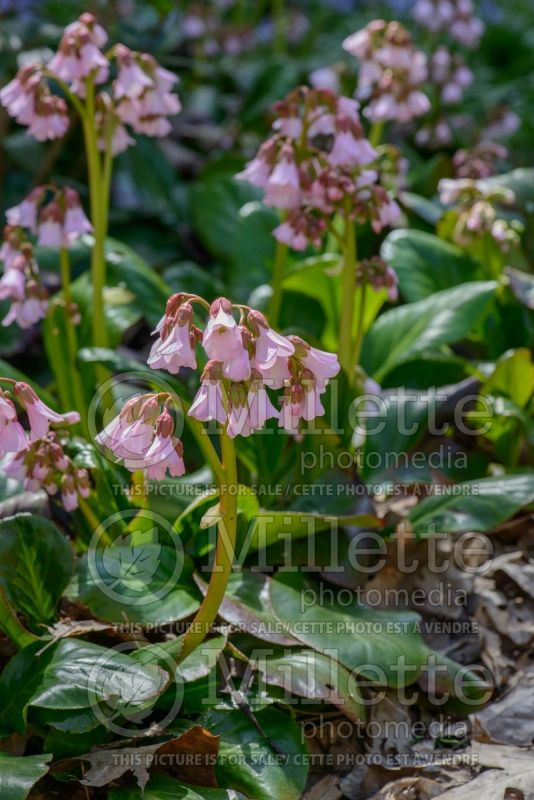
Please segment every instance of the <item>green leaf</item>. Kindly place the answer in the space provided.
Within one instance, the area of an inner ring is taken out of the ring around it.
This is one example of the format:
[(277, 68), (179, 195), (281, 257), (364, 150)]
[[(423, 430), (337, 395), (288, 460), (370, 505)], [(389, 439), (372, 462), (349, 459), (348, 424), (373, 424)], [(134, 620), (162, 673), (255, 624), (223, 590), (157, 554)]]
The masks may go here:
[(272, 234), (272, 229), (279, 223), (279, 216), (273, 209), (267, 208), (258, 202), (251, 202), (244, 205), (239, 211), (231, 266), (228, 272), (227, 282), (231, 296), (241, 302), (245, 302), (256, 287), (270, 281), (272, 265), (275, 248), (275, 240)]
[(56, 606), (71, 576), (73, 565), (73, 554), (70, 545), (54, 524), (44, 518), (26, 514), (20, 514), (0, 521), (0, 583), (4, 589), (9, 600), (15, 608), (26, 615), (35, 626), (39, 623), (50, 624), (55, 617)]
[(133, 543), (131, 536), (116, 540), (106, 548), (86, 554), (80, 561), (78, 576), (79, 599), (100, 619), (119, 623), (124, 620), (146, 624), (151, 623), (163, 624), (183, 619), (196, 612), (199, 606), (199, 594), (191, 579), (192, 566), (189, 560), (185, 560), (181, 548), (175, 548), (155, 542)]
[[(314, 299), (322, 306), (326, 319), (326, 325), (322, 338), (322, 342), (327, 349), (336, 349), (339, 333), (339, 321), (342, 293), (342, 268), (341, 256), (337, 254), (325, 254), (320, 256), (307, 259), (296, 263), (288, 270), (283, 282), (284, 291), (299, 293)], [(368, 329), (387, 299), (387, 294), (385, 290), (377, 291), (372, 290), (366, 293), (364, 330)], [(355, 308), (360, 306), (360, 293), (358, 289), (355, 300)]]
[(506, 173), (496, 175), (478, 182), (482, 187), (492, 189), (499, 187), (510, 189), (514, 192), (515, 197), (515, 201), (514, 205), (529, 214), (534, 213), (534, 168), (519, 168)]
[(523, 508), (534, 503), (534, 473), (528, 474), (508, 475), (467, 482), (451, 487), (451, 491), (442, 495), (426, 498), (410, 511), (409, 517), (414, 533), (427, 533), (430, 525), (434, 531), (487, 531), (506, 521)]
[[(272, 800), (277, 797), (286, 800), (299, 800), (305, 787), (307, 772), (305, 761), (306, 750), (298, 724), (285, 713), (275, 708), (269, 707), (256, 711), (255, 716), (262, 732), (261, 735), (251, 720), (240, 710), (209, 711), (202, 723), (215, 735), (221, 736), (217, 761), (216, 773), (220, 783), (242, 792), (255, 800)], [(276, 757), (280, 752), (284, 754), (284, 758)], [(271, 743), (276, 744), (276, 751), (272, 748)]]
[(511, 267), (506, 267), (504, 271), (509, 282), (512, 291), (519, 301), (529, 309), (534, 309), (534, 276)]
[(129, 304), (135, 308), (151, 327), (155, 327), (165, 312), (166, 303), (171, 292), (168, 286), (150, 266), (128, 246), (114, 239), (107, 239), (106, 244), (106, 259), (108, 266), (108, 285), (123, 286), (133, 297)]
[(236, 251), (237, 232), (240, 224), (239, 211), (247, 203), (258, 199), (260, 192), (246, 182), (227, 178), (214, 177), (198, 181), (193, 186), (191, 192), (191, 205), (194, 228), (200, 240), (213, 256), (226, 261), (231, 261)]
[(108, 793), (109, 800), (245, 800), (244, 796), (238, 793), (224, 789), (213, 789), (187, 785), (165, 775), (153, 775), (143, 791), (139, 787), (110, 789)]
[[(287, 626), (287, 631), (304, 644), (335, 659), (348, 669), (358, 675), (389, 686), (408, 685), (416, 681), (427, 659), (429, 651), (418, 633), (419, 615), (411, 612), (370, 609), (356, 604), (340, 608), (328, 594), (319, 601), (319, 587), (299, 573), (291, 572), (279, 572), (270, 583), (270, 596), (273, 609), (278, 619)], [(396, 671), (401, 661), (405, 661), (405, 671)]]
[[(351, 721), (365, 720), (366, 716), (365, 706), (354, 676), (350, 671), (333, 659), (313, 650), (295, 650), (282, 655), (257, 660), (257, 668), (262, 672), (264, 680), (268, 683), (280, 686), (289, 693), (306, 699), (297, 705), (298, 710), (306, 711), (306, 703), (316, 703), (322, 701), (337, 706)], [(292, 704), (296, 705), (293, 698)]]
[(52, 758), (52, 754), (18, 757), (0, 751), (0, 795), (3, 800), (26, 800), (32, 788), (48, 771), (48, 765)]
[(233, 573), (230, 577), (223, 601), (219, 610), (220, 616), (226, 621), (238, 627), (240, 631), (247, 632), (259, 639), (263, 639), (273, 644), (288, 645), (297, 644), (296, 640), (284, 632), (284, 627), (276, 618), (270, 602), (268, 577), (260, 573), (242, 570)]
[[(466, 395), (465, 383), (456, 385), (430, 388), (423, 391), (399, 389), (389, 393), (384, 391), (380, 397), (370, 397), (360, 403), (358, 407), (363, 413), (358, 423), (357, 431), (365, 435), (360, 474), (364, 480), (377, 479), (378, 476), (394, 473), (396, 466), (409, 461), (409, 453), (428, 432), (429, 421), (434, 420), (438, 430), (440, 414), (444, 408), (454, 408), (455, 402)], [(420, 465), (424, 471), (426, 465)], [(436, 434), (437, 439), (443, 434)]]
[[(15, 655), (0, 677), (0, 697), (2, 704), (0, 715), (0, 730), (24, 732), (28, 707), (37, 709), (41, 722), (49, 722), (59, 729), (83, 732), (118, 717), (126, 717), (148, 710), (166, 689), (171, 676), (156, 664), (140, 664), (127, 653), (87, 642), (66, 638), (43, 649), (42, 643), (31, 644)], [(81, 724), (75, 724), (79, 717)]]
[(496, 286), (496, 282), (475, 282), (463, 284), (454, 288), (441, 291), (425, 299), (386, 311), (375, 322), (365, 337), (363, 348), (363, 365), (367, 372), (379, 381), (395, 367), (426, 351), (457, 342), (466, 336), (484, 314), (494, 294)]
[(496, 394), (508, 397), (521, 408), (525, 407), (534, 392), (534, 366), (530, 352), (526, 347), (503, 354), (496, 363), (494, 371), (481, 387), (481, 394), (487, 395)]
[(401, 293), (409, 303), (426, 298), (438, 291), (450, 288), (482, 277), (479, 265), (468, 256), (458, 247), (443, 240), (432, 234), (412, 229), (396, 230), (388, 234), (381, 247), (381, 255), (395, 270), (398, 276)]

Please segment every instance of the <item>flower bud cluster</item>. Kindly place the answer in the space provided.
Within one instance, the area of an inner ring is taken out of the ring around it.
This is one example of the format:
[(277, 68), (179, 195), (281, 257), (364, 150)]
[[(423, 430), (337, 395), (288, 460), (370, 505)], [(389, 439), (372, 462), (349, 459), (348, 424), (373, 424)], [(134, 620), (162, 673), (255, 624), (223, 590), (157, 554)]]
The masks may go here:
[(394, 302), (398, 299), (398, 278), (394, 269), (379, 256), (374, 257), (358, 262), (356, 274), (357, 278), (357, 285), (362, 286), (369, 284), (377, 291), (386, 288), (389, 301)]
[(489, 236), (502, 252), (506, 252), (519, 245), (522, 226), (517, 220), (508, 220), (498, 216), (498, 207), (510, 205), (516, 200), (513, 191), (500, 187), (489, 187), (482, 181), (477, 181), (465, 178), (457, 180), (442, 179), (439, 185), (440, 200), (445, 205), (456, 205), (457, 218), (452, 235), (455, 242), (464, 247)]

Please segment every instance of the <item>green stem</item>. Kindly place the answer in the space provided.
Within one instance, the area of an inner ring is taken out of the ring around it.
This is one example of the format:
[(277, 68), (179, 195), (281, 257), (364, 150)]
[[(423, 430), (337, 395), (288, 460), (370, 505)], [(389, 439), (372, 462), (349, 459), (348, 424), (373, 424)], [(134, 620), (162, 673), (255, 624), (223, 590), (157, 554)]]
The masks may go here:
[(286, 48), (284, 0), (272, 0), (271, 11), (275, 29), (274, 38), (274, 52), (278, 54), (282, 54), (285, 52)]
[(343, 275), (341, 309), (339, 337), (339, 354), (340, 362), (346, 373), (351, 384), (353, 379), (353, 369), (354, 365), (353, 358), (352, 336), (356, 287), (356, 264), (357, 260), (355, 231), (353, 222), (350, 218), (348, 203), (347, 202), (345, 217), (344, 269)]
[[(94, 245), (92, 249), (91, 264), (93, 295), (92, 320), (92, 334), (93, 345), (97, 347), (107, 347), (107, 333), (104, 310), (104, 290), (106, 279), (105, 244), (107, 229), (109, 183), (111, 168), (107, 168), (108, 175), (103, 174), (107, 169), (102, 165), (98, 147), (98, 139), (95, 124), (95, 95), (94, 84), (92, 80), (88, 80), (86, 84), (86, 112), (82, 118), (87, 156), (90, 195), (91, 219), (93, 226)], [(105, 372), (100, 366), (97, 373), (101, 379), (105, 377)], [(108, 161), (105, 155), (104, 162)]]
[(190, 416), (186, 415), (186, 421), (203, 455), (211, 469), (214, 477), (219, 484), (225, 481), (226, 476), (216, 451), (210, 439), (208, 434), (201, 423)]
[(39, 639), (27, 631), (19, 620), (11, 606), (2, 588), (0, 588), (0, 627), (4, 632), (15, 644), (19, 650)]
[(84, 435), (88, 436), (86, 406), (80, 373), (77, 366), (77, 359), (78, 347), (76, 331), (71, 316), (71, 308), (72, 300), (70, 288), (71, 280), (69, 254), (65, 248), (60, 248), (60, 263), (62, 287), (65, 306), (65, 324), (69, 365), (71, 374), (73, 390), (76, 408), (79, 412), (81, 416), (81, 425)]
[(375, 121), (370, 129), (369, 140), (373, 147), (377, 147), (380, 145), (382, 138), (385, 124), (384, 121)]
[(190, 627), (184, 637), (183, 647), (180, 653), (180, 662), (184, 659), (200, 645), (210, 631), (223, 599), (232, 570), (235, 546), (237, 518), (237, 469), (235, 447), (232, 439), (224, 432), (221, 437), (221, 447), (223, 463), (224, 479), (219, 485), (220, 493), (220, 508), (221, 518), (218, 524), (218, 534), (214, 565), (206, 594), (198, 611)]
[[(80, 510), (85, 518), (92, 533), (93, 533), (101, 527), (101, 522), (86, 499), (79, 497), (78, 500)], [(113, 541), (107, 530), (102, 530), (100, 538), (100, 542), (107, 546), (111, 545)]]
[(358, 313), (356, 337), (354, 346), (353, 359), (353, 363), (354, 367), (358, 366), (360, 360), (364, 331), (365, 314), (367, 291), (367, 283), (365, 280), (361, 287), (361, 298)]
[(71, 391), (72, 387), (70, 381), (70, 376), (67, 372), (62, 355), (63, 351), (63, 343), (61, 340), (61, 324), (60, 317), (65, 318), (59, 305), (55, 303), (50, 303), (47, 315), (47, 323), (50, 322), (50, 332), (53, 339), (53, 343), (51, 343), (52, 353), (49, 353), (56, 383), (56, 388), (62, 408), (65, 412), (73, 408), (73, 397)]
[(269, 321), (272, 327), (278, 327), (282, 300), (282, 288), (288, 249), (287, 245), (277, 240), (273, 264), (272, 285), (272, 294), (269, 305), (268, 311)]

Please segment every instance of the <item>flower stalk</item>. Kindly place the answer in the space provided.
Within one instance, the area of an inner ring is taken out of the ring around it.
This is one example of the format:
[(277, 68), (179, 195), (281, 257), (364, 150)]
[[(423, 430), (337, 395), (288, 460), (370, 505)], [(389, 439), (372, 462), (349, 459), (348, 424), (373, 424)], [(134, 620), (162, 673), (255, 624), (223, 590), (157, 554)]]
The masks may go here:
[(345, 215), (345, 232), (343, 256), (344, 261), (339, 339), (339, 356), (341, 365), (344, 369), (351, 384), (353, 379), (355, 364), (353, 360), (353, 325), (356, 288), (356, 275), (357, 255), (355, 230), (354, 223), (350, 216), (350, 207), (347, 201)]
[(70, 368), (75, 406), (81, 417), (80, 422), (84, 435), (88, 437), (86, 406), (80, 373), (77, 366), (78, 341), (73, 319), (73, 306), (70, 286), (71, 278), (69, 254), (66, 248), (60, 248), (60, 267), (64, 304), (64, 313), (68, 360)]
[(280, 317), (283, 290), (282, 287), (284, 277), (288, 248), (287, 244), (280, 241), (276, 240), (272, 279), (272, 293), (269, 305), (269, 316), (272, 325), (278, 326)]
[(224, 481), (219, 480), (220, 512), (220, 519), (218, 523), (218, 533), (214, 564), (211, 577), (206, 594), (196, 615), (183, 640), (183, 647), (180, 653), (180, 662), (184, 659), (200, 645), (210, 631), (224, 597), (233, 566), (237, 524), (237, 468), (235, 446), (232, 438), (223, 432), (221, 439), (222, 466)]

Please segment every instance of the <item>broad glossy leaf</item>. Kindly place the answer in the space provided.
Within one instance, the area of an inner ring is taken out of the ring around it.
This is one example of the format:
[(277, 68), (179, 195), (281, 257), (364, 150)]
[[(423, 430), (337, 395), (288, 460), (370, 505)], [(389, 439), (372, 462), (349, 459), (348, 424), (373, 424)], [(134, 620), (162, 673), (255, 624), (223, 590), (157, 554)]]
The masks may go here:
[(408, 302), (414, 302), (429, 296), (438, 291), (481, 278), (479, 265), (468, 256), (458, 247), (443, 240), (432, 234), (413, 229), (403, 229), (391, 232), (384, 241), (381, 248), (381, 255), (395, 270), (398, 276), (401, 293)]
[(0, 521), (0, 582), (13, 606), (28, 617), (34, 625), (38, 623), (50, 623), (54, 620), (56, 606), (70, 578), (73, 567), (73, 553), (70, 545), (54, 524), (44, 518), (28, 514), (20, 514)]
[(232, 297), (241, 302), (246, 302), (253, 290), (258, 286), (270, 281), (272, 270), (272, 265), (275, 249), (275, 240), (272, 234), (272, 229), (279, 223), (279, 217), (275, 210), (268, 208), (257, 202), (251, 202), (243, 206), (239, 211), (236, 232), (232, 264), (228, 271), (227, 283)]
[[(255, 712), (263, 737), (249, 718), (240, 710), (212, 710), (205, 716), (203, 723), (213, 733), (221, 737), (216, 772), (220, 784), (243, 792), (246, 796), (255, 800), (272, 800), (277, 797), (286, 800), (299, 800), (304, 789), (307, 772), (305, 761), (306, 749), (302, 742), (300, 727), (290, 716), (276, 708), (268, 707)], [(270, 742), (275, 743), (278, 751), (284, 753), (284, 759), (277, 759), (277, 754)]]
[(508, 397), (521, 408), (525, 407), (534, 392), (534, 367), (530, 351), (525, 348), (509, 351), (499, 358), (495, 365), (494, 370), (481, 389), (481, 393), (486, 395), (497, 394)]
[[(354, 604), (342, 607), (335, 604), (328, 595), (319, 602), (319, 585), (306, 579), (298, 572), (279, 572), (270, 582), (271, 603), (277, 618), (287, 626), (287, 632), (309, 647), (333, 658), (355, 674), (391, 686), (403, 685), (415, 682), (426, 661), (429, 652), (418, 632), (419, 615), (412, 612), (372, 609)], [(405, 666), (404, 672), (398, 669), (402, 661)]]
[(185, 559), (181, 549), (155, 543), (133, 543), (130, 535), (124, 539), (117, 540), (101, 552), (88, 553), (80, 561), (78, 576), (78, 591), (80, 600), (100, 619), (119, 623), (123, 620), (142, 623), (167, 623), (186, 618), (195, 612), (199, 605), (199, 594), (191, 579), (191, 563)]
[(506, 521), (523, 508), (534, 503), (534, 473), (507, 475), (462, 483), (445, 490), (442, 495), (426, 498), (421, 501), (408, 515), (415, 533), (426, 533), (431, 525), (433, 530), (441, 532), (466, 531), (487, 531)]
[(224, 599), (219, 610), (220, 616), (226, 621), (238, 627), (239, 631), (244, 631), (260, 639), (265, 639), (273, 644), (288, 645), (297, 644), (296, 640), (284, 632), (284, 627), (276, 618), (270, 602), (268, 577), (258, 572), (241, 570), (233, 573), (230, 577)]
[[(312, 298), (321, 304), (326, 318), (326, 325), (322, 339), (324, 346), (328, 349), (336, 349), (339, 333), (339, 322), (342, 292), (342, 263), (341, 256), (337, 254), (327, 254), (298, 262), (288, 269), (283, 284), (284, 290), (295, 293), (300, 293)], [(387, 298), (385, 290), (377, 292), (373, 290), (366, 292), (364, 330), (367, 330)], [(356, 292), (355, 306), (359, 308), (360, 298), (360, 290)], [(296, 321), (292, 320), (293, 326)]]
[(530, 214), (534, 211), (534, 168), (518, 168), (507, 173), (499, 174), (483, 180), (479, 181), (481, 185), (492, 189), (496, 187), (502, 187), (513, 190), (515, 197), (515, 205), (522, 210)]
[(137, 787), (111, 789), (108, 793), (109, 800), (245, 800), (245, 796), (232, 790), (206, 788), (184, 784), (166, 775), (153, 775), (143, 791)]
[[(29, 706), (39, 709), (40, 719), (46, 718), (45, 709), (50, 711), (52, 721), (60, 718), (60, 712), (90, 712), (97, 722), (102, 722), (101, 716), (109, 714), (111, 718), (128, 715), (150, 707), (165, 689), (170, 679), (169, 674), (154, 663), (143, 665), (137, 663), (129, 654), (87, 642), (66, 638), (46, 648), (33, 644), (16, 654), (0, 678), (0, 695), (7, 705), (0, 718), (1, 727), (19, 731), (24, 728), (26, 710)], [(81, 729), (88, 730), (92, 727), (85, 723)], [(95, 713), (97, 707), (102, 713), (97, 717)]]
[(511, 289), (520, 302), (530, 309), (534, 309), (534, 276), (516, 269), (507, 266), (504, 271), (509, 281)]
[(229, 178), (215, 177), (197, 181), (193, 186), (191, 192), (191, 207), (195, 231), (199, 238), (212, 255), (227, 261), (233, 258), (235, 251), (240, 209), (247, 203), (258, 199), (260, 192), (247, 183)]
[(365, 707), (354, 675), (337, 661), (313, 650), (294, 650), (283, 655), (258, 660), (257, 666), (267, 683), (271, 683), (281, 687), (289, 694), (295, 694), (305, 699), (297, 705), (298, 710), (306, 711), (306, 700), (310, 703), (324, 702), (337, 706), (351, 721), (364, 720), (366, 716)]
[(364, 480), (386, 475), (393, 475), (398, 464), (402, 464), (409, 459), (409, 452), (428, 434), (429, 424), (433, 426), (437, 439), (450, 429), (450, 424), (445, 428), (442, 418), (447, 409), (451, 412), (458, 400), (470, 394), (475, 395), (478, 387), (477, 381), (469, 379), (460, 384), (421, 391), (401, 388), (375, 396), (370, 396), (365, 402), (361, 401), (358, 407), (362, 415), (358, 423), (358, 431), (366, 436), (363, 450), (361, 475)]
[(52, 758), (52, 754), (18, 757), (0, 751), (0, 795), (3, 800), (26, 800), (32, 788), (48, 771), (48, 765)]
[(439, 292), (425, 299), (387, 311), (378, 318), (365, 336), (362, 353), (363, 366), (378, 382), (395, 367), (426, 351), (435, 350), (446, 344), (452, 344), (464, 338), (481, 318), (488, 307), (496, 288), (495, 282), (472, 282)]

